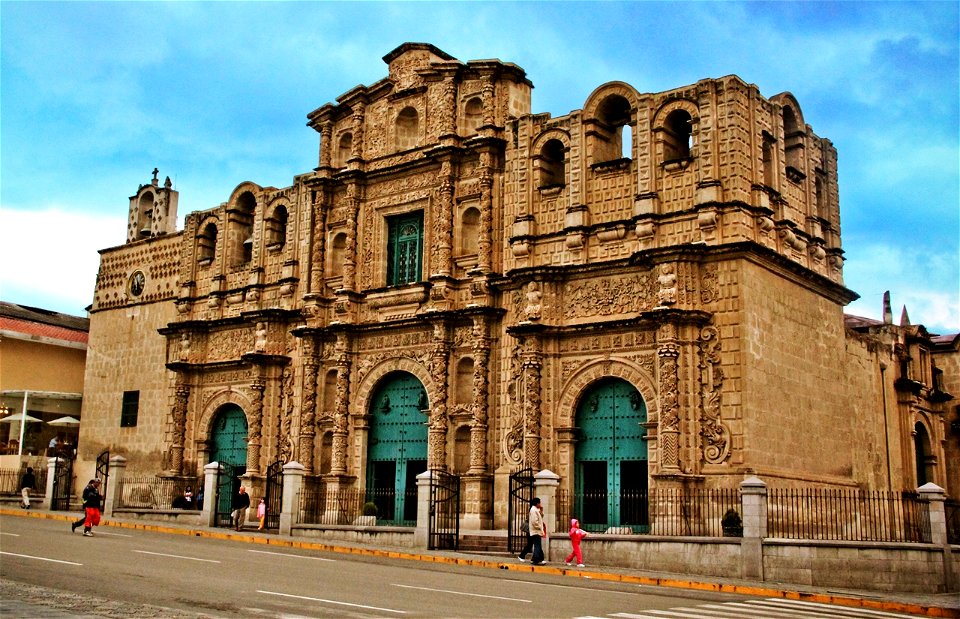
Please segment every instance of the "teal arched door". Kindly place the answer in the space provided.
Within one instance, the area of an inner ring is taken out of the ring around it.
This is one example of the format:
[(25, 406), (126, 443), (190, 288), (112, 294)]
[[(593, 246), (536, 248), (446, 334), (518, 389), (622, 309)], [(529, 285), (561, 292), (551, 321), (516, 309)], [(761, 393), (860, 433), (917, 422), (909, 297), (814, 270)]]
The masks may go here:
[(411, 374), (400, 372), (387, 376), (374, 392), (371, 401), (367, 464), (367, 486), (368, 500), (372, 500), (378, 507), (378, 521), (400, 524), (416, 522), (416, 476), (427, 470), (427, 416), (421, 411), (427, 407), (426, 391), (420, 381)]
[(245, 473), (246, 465), (248, 433), (246, 416), (243, 410), (235, 404), (227, 404), (218, 411), (213, 422), (211, 442), (210, 461), (228, 465), (232, 470), (232, 481), (230, 494), (221, 491), (219, 498), (218, 511), (229, 512), (231, 508), (232, 497), (237, 493), (240, 483), (239, 476)]
[(647, 525), (647, 447), (644, 439), (645, 429), (643, 425), (647, 420), (646, 406), (638, 390), (623, 379), (609, 378), (597, 382), (586, 391), (578, 404), (576, 422), (580, 432), (575, 454), (576, 517), (596, 530), (616, 526), (630, 526), (638, 530)]

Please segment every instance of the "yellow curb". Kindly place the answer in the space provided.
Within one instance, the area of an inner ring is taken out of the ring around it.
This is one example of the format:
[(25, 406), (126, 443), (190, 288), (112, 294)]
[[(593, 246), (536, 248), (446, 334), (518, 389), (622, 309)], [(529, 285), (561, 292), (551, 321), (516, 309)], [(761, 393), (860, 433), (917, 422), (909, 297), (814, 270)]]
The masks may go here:
[[(891, 612), (899, 612), (922, 616), (950, 619), (960, 619), (960, 611), (955, 609), (889, 601), (878, 600), (742, 585), (703, 582), (671, 578), (652, 577), (602, 572), (591, 572), (580, 569), (569, 569), (553, 566), (537, 566), (496, 561), (419, 554), (370, 548), (335, 546), (321, 542), (315, 543), (282, 538), (259, 538), (241, 533), (224, 533), (217, 530), (173, 528), (162, 525), (124, 522), (103, 519), (101, 526), (175, 534), (213, 539), (251, 542), (290, 548), (428, 562), (557, 575), (642, 585), (790, 599)], [(0, 515), (21, 516), (68, 521), (75, 520), (73, 516), (39, 511), (15, 510), (0, 508)]]

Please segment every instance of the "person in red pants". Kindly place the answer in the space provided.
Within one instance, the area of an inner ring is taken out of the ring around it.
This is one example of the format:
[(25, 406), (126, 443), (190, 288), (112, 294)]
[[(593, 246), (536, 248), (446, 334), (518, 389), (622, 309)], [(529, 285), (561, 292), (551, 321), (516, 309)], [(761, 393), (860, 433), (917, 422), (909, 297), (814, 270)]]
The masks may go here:
[(579, 521), (575, 518), (571, 520), (571, 527), (569, 533), (572, 546), (572, 552), (566, 557), (565, 562), (567, 566), (571, 565), (572, 558), (576, 557), (578, 567), (584, 567), (581, 545), (582, 539), (589, 534), (584, 530), (579, 527)]
[(101, 503), (102, 497), (99, 491), (101, 483), (99, 479), (91, 479), (83, 491), (82, 496), (85, 513), (84, 517), (72, 523), (71, 528), (73, 533), (80, 525), (84, 525), (83, 536), (93, 536), (92, 528), (99, 525), (101, 512)]

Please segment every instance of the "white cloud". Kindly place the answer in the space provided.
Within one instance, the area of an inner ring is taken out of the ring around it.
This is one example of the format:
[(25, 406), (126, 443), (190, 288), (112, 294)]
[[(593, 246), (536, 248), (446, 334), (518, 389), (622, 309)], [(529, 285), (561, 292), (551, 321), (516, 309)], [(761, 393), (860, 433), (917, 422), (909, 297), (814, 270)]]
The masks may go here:
[(124, 216), (108, 216), (70, 212), (64, 207), (50, 206), (36, 211), (14, 210), (0, 206), (0, 223), (5, 231), (4, 240), (5, 256), (0, 274), (0, 294), (5, 301), (21, 303), (81, 316), (83, 309), (92, 302), (96, 276), (99, 266), (99, 249), (123, 244), (126, 224)]

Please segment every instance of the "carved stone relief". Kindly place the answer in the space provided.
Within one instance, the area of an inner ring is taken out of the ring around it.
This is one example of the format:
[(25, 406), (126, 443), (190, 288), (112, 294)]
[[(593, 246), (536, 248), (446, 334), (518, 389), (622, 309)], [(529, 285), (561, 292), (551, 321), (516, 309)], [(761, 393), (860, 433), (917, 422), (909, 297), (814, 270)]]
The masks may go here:
[(702, 403), (700, 435), (703, 441), (702, 445), (704, 461), (710, 464), (720, 464), (728, 458), (730, 451), (730, 432), (721, 419), (721, 401), (723, 377), (723, 370), (721, 363), (719, 331), (716, 327), (710, 326), (701, 329), (700, 352), (700, 381)]

